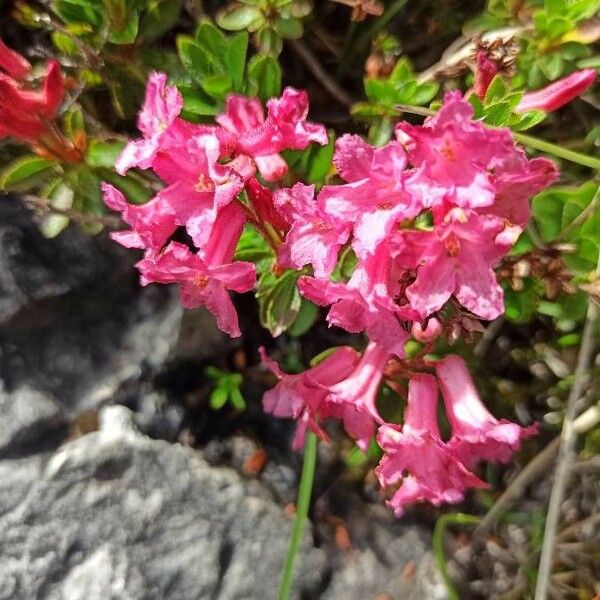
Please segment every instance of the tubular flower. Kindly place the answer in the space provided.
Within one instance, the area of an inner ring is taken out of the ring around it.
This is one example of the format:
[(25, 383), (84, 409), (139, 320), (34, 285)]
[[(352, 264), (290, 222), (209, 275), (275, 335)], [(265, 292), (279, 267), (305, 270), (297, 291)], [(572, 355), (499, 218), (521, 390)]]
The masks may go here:
[(202, 251), (211, 233), (219, 210), (228, 205), (243, 187), (243, 183), (236, 172), (228, 165), (219, 165), (219, 143), (216, 137), (209, 135), (198, 135), (189, 139), (186, 147), (174, 149), (171, 156), (161, 150), (153, 160), (155, 172), (170, 184), (148, 203), (138, 206), (128, 204), (120, 193), (110, 186), (104, 186), (105, 201), (109, 207), (122, 212), (123, 218), (132, 228), (132, 232), (114, 234), (114, 239), (129, 247), (159, 250), (181, 225), (185, 227), (196, 247)]
[(371, 341), (366, 348), (360, 361), (354, 370), (343, 380), (329, 387), (329, 392), (325, 400), (326, 405), (331, 414), (341, 419), (347, 432), (356, 439), (359, 447), (364, 451), (368, 448), (368, 444), (374, 433), (375, 422), (383, 423), (376, 407), (376, 399), (384, 368), (391, 355), (388, 351)]
[(183, 106), (183, 98), (175, 86), (167, 86), (167, 74), (154, 72), (150, 75), (146, 89), (144, 104), (138, 116), (137, 125), (144, 138), (129, 143), (118, 158), (115, 164), (117, 172), (123, 175), (132, 167), (138, 167), (144, 169), (150, 168), (164, 138), (168, 138), (175, 131), (173, 125), (177, 125), (188, 130), (189, 126), (178, 118)]
[(436, 115), (428, 118), (421, 127), (402, 122), (396, 126), (397, 139), (407, 148), (409, 162), (415, 167), (405, 183), (406, 190), (418, 199), (424, 207), (435, 207), (446, 201), (464, 208), (474, 208), (490, 206), (494, 201), (494, 188), (488, 176), (488, 167), (492, 161), (513, 152), (514, 142), (508, 129), (492, 129), (473, 119), (473, 107), (461, 97), (460, 92), (448, 92), (445, 97), (442, 107)]
[(288, 172), (287, 164), (278, 153), (285, 149), (301, 150), (305, 148), (313, 141), (325, 146), (328, 140), (324, 126), (306, 122), (308, 111), (308, 96), (305, 92), (289, 87), (283, 91), (281, 98), (273, 98), (267, 102), (267, 115), (266, 120), (260, 101), (237, 95), (230, 95), (227, 100), (225, 113), (218, 115), (216, 121), (221, 126), (217, 130), (217, 134), (230, 154), (243, 154), (252, 158), (266, 181), (275, 181), (280, 179)]
[(524, 94), (514, 112), (520, 113), (532, 110), (539, 110), (550, 112), (557, 110), (585, 92), (595, 81), (597, 77), (597, 72), (593, 69), (583, 69), (573, 73), (542, 88), (533, 92), (529, 92)]
[(49, 131), (49, 124), (57, 115), (64, 96), (65, 89), (59, 63), (54, 59), (47, 62), (41, 90), (35, 91), (28, 89), (22, 80), (30, 71), (31, 67), (24, 57), (9, 48), (0, 40), (0, 97), (2, 101), (0, 108), (0, 137), (11, 136), (29, 143), (35, 143)]
[(246, 292), (254, 287), (256, 277), (254, 264), (246, 262), (232, 262), (234, 252), (244, 225), (244, 217), (241, 207), (232, 203), (221, 211), (203, 255), (196, 254), (183, 244), (173, 241), (162, 251), (146, 255), (137, 265), (141, 273), (142, 286), (154, 282), (165, 284), (179, 284), (182, 305), (187, 308), (195, 308), (203, 305), (216, 317), (219, 328), (233, 337), (241, 335), (239, 328), (237, 314), (227, 291)]
[(386, 487), (402, 483), (388, 503), (393, 509), (397, 516), (401, 516), (407, 505), (419, 501), (428, 501), (437, 506), (446, 502), (455, 503), (461, 501), (467, 488), (478, 487), (487, 487), (485, 483), (472, 474), (441, 439), (437, 419), (438, 392), (435, 377), (425, 374), (412, 376), (409, 383), (408, 399), (403, 426), (400, 431), (396, 426), (386, 425), (380, 427), (377, 438), (378, 443), (385, 453), (375, 471), (381, 486)]
[(505, 223), (498, 218), (483, 216), (458, 208), (449, 210), (432, 231), (407, 231), (402, 234), (404, 245), (398, 259), (407, 267), (416, 268), (416, 280), (405, 291), (412, 308), (421, 319), (439, 310), (453, 294), (465, 308), (482, 318), (492, 320), (503, 312), (503, 291), (497, 282), (492, 267), (516, 240), (521, 230), (507, 229)]
[(370, 339), (398, 357), (404, 357), (404, 345), (408, 338), (408, 334), (402, 326), (397, 316), (397, 307), (392, 300), (395, 290), (390, 278), (391, 266), (389, 250), (382, 244), (375, 255), (367, 257), (356, 269), (347, 283), (335, 283), (328, 280), (304, 276), (299, 279), (298, 286), (302, 295), (319, 305), (332, 305), (327, 317), (328, 324), (340, 327), (352, 333), (366, 332)]
[(263, 348), (260, 349), (263, 364), (278, 377), (279, 383), (273, 388), (265, 393), (263, 397), (264, 411), (278, 417), (293, 418), (298, 422), (293, 442), (294, 450), (303, 447), (307, 428), (323, 439), (327, 439), (327, 435), (320, 423), (322, 419), (338, 412), (327, 406), (327, 399), (329, 388), (349, 376), (359, 361), (359, 354), (351, 347), (341, 347), (333, 352), (317, 365), (299, 374), (287, 374), (281, 371), (277, 363), (266, 355)]
[(451, 355), (436, 363), (436, 372), (440, 385), (448, 418), (452, 428), (452, 436), (448, 444), (452, 451), (469, 469), (481, 460), (496, 462), (507, 462), (520, 445), (522, 439), (537, 434), (537, 425), (524, 428), (507, 420), (498, 420), (489, 413), (483, 404), (474, 386), (466, 365), (463, 359), (455, 355)]
[(422, 210), (422, 204), (406, 192), (404, 184), (407, 163), (406, 154), (400, 143), (392, 142), (381, 148), (372, 148), (357, 135), (345, 135), (336, 140), (336, 149), (333, 161), (339, 173), (348, 183), (344, 185), (323, 187), (318, 197), (318, 202), (324, 212), (353, 224), (354, 238), (353, 249), (361, 256), (374, 253), (377, 247), (390, 233), (393, 227), (400, 221), (414, 217)]
[(284, 266), (288, 265), (299, 269), (308, 264), (313, 266), (314, 272), (317, 277), (326, 277), (331, 274), (336, 264), (338, 252), (342, 245), (348, 240), (350, 232), (350, 226), (344, 219), (324, 211), (314, 199), (314, 186), (308, 186), (298, 182), (292, 189), (279, 189), (275, 196), (275, 204), (288, 214), (291, 225), (284, 243), (280, 248), (279, 253), (280, 264)]

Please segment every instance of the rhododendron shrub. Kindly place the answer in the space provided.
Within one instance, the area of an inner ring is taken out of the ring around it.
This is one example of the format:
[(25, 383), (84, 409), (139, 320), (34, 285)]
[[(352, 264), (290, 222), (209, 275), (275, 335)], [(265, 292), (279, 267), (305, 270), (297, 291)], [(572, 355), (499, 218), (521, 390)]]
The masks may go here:
[[(507, 462), (524, 438), (536, 433), (536, 426), (524, 427), (492, 416), (481, 401), (463, 359), (454, 354), (437, 360), (431, 353), (438, 338), (445, 338), (461, 320), (492, 320), (503, 313), (503, 291), (493, 270), (510, 250), (528, 222), (530, 198), (557, 179), (557, 168), (548, 158), (530, 158), (517, 146), (509, 129), (488, 127), (474, 118), (472, 105), (458, 92), (448, 92), (438, 113), (420, 125), (398, 122), (394, 140), (377, 149), (356, 135), (343, 135), (336, 140), (333, 162), (338, 176), (320, 189), (300, 181), (286, 187), (288, 166), (281, 152), (329, 142), (325, 128), (309, 121), (307, 93), (290, 88), (263, 105), (256, 99), (232, 94), (213, 125), (193, 124), (180, 117), (184, 99), (163, 73), (153, 73), (137, 123), (143, 137), (128, 144), (115, 163), (121, 175), (133, 167), (152, 171), (165, 185), (149, 203), (134, 207), (109, 183), (103, 186), (106, 205), (120, 212), (130, 229), (112, 234), (117, 242), (145, 253), (138, 264), (142, 283), (178, 284), (184, 307), (205, 306), (215, 317), (219, 327), (233, 337), (241, 334), (231, 292), (248, 292), (256, 285), (256, 265), (234, 258), (243, 230), (251, 225), (261, 234), (275, 256), (272, 273), (296, 272), (298, 290), (305, 299), (328, 308), (327, 323), (355, 334), (363, 333), (369, 341), (362, 353), (348, 346), (336, 348), (320, 362), (301, 374), (287, 374), (261, 349), (262, 361), (279, 381), (264, 397), (264, 411), (297, 422), (293, 448), (302, 448), (308, 430), (327, 440), (326, 421), (336, 419), (364, 451), (374, 437), (384, 453), (376, 473), (383, 488), (394, 487), (389, 503), (398, 516), (414, 501), (459, 502), (469, 488), (486, 487), (474, 471), (480, 461)], [(377, 408), (378, 392), (385, 383), (405, 397), (404, 423), (387, 423)], [(448, 439), (443, 439), (438, 422), (440, 396), (451, 431)], [(342, 275), (337, 264), (348, 252), (356, 258), (353, 270)], [(405, 345), (412, 337), (424, 346), (416, 356), (405, 357)]]

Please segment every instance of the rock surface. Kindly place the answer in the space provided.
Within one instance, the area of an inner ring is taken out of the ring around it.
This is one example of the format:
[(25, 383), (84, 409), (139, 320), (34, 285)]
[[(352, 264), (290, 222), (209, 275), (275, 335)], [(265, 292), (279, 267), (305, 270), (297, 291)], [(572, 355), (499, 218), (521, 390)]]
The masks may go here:
[[(102, 409), (100, 431), (74, 440), (44, 461), (41, 457), (0, 462), (0, 530), (0, 599), (101, 600), (107, 598), (266, 600), (276, 597), (277, 579), (281, 570), (292, 522), (265, 494), (252, 495), (243, 480), (233, 470), (209, 467), (193, 450), (144, 437), (133, 428), (130, 412), (121, 406)], [(306, 532), (299, 556), (294, 598), (315, 596), (325, 570), (324, 552), (313, 547), (310, 534)]]
[(11, 393), (5, 392), (0, 383), (0, 458), (15, 457), (32, 454), (52, 447), (66, 431), (66, 422), (60, 406), (49, 396), (25, 387), (20, 388)]
[(0, 206), (0, 378), (9, 391), (25, 384), (40, 391), (52, 394), (68, 416), (97, 407), (112, 396), (121, 383), (130, 378), (139, 377), (144, 369), (155, 369), (162, 364), (175, 344), (182, 312), (173, 289), (155, 286), (140, 291), (132, 264), (134, 253), (124, 251), (104, 236), (93, 238), (73, 225), (54, 240), (43, 239), (29, 211), (21, 205), (16, 196), (3, 196)]

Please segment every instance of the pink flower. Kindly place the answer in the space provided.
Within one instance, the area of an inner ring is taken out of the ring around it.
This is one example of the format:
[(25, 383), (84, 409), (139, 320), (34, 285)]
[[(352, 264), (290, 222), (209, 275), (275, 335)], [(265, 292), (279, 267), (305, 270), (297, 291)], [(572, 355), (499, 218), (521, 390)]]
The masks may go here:
[(265, 412), (270, 413), (277, 417), (292, 418), (297, 419), (297, 425), (293, 443), (294, 450), (303, 446), (307, 428), (314, 432), (323, 439), (327, 439), (327, 435), (320, 424), (321, 419), (331, 416), (331, 411), (323, 408), (330, 387), (343, 380), (351, 373), (359, 361), (359, 355), (355, 350), (349, 347), (342, 347), (337, 349), (315, 366), (299, 374), (287, 374), (281, 371), (277, 363), (269, 358), (261, 347), (260, 351), (263, 363), (281, 380), (274, 388), (266, 392), (263, 397), (263, 405)]
[(287, 172), (288, 166), (278, 153), (285, 149), (301, 150), (305, 148), (313, 141), (323, 145), (327, 144), (328, 140), (325, 127), (306, 121), (308, 110), (308, 98), (306, 92), (289, 87), (284, 90), (282, 97), (278, 99), (274, 98), (267, 102), (267, 115), (266, 120), (259, 100), (231, 94), (227, 99), (226, 112), (217, 116), (216, 121), (221, 127), (217, 129), (217, 134), (227, 149), (227, 154), (244, 154), (253, 158), (260, 172), (267, 181), (275, 181), (282, 178)]
[(397, 308), (392, 299), (396, 290), (391, 278), (391, 260), (386, 243), (377, 248), (377, 253), (364, 259), (358, 266), (347, 283), (335, 283), (327, 280), (308, 277), (301, 277), (298, 282), (298, 287), (302, 295), (319, 305), (332, 305), (327, 317), (328, 324), (340, 327), (352, 333), (366, 332), (369, 338), (390, 352), (400, 357), (404, 357), (404, 345), (408, 338), (408, 334), (402, 327), (396, 315)]
[(376, 406), (376, 400), (385, 365), (390, 357), (390, 353), (371, 341), (365, 350), (359, 363), (352, 372), (343, 380), (329, 387), (329, 392), (325, 400), (326, 411), (342, 420), (346, 430), (351, 436), (357, 440), (357, 444), (364, 452), (368, 447), (370, 440), (373, 436), (375, 422), (383, 423)]
[(416, 269), (416, 280), (405, 290), (412, 309), (422, 319), (439, 310), (453, 294), (463, 306), (483, 319), (493, 319), (503, 312), (503, 292), (497, 281), (492, 267), (516, 240), (520, 231), (511, 229), (507, 233), (505, 223), (498, 218), (481, 216), (471, 211), (467, 212), (459, 208), (453, 208), (443, 217), (436, 218), (433, 231), (406, 231), (401, 234), (402, 246), (397, 260), (405, 267)]
[(514, 112), (521, 113), (531, 110), (539, 110), (551, 112), (560, 108), (585, 92), (595, 81), (597, 77), (597, 72), (593, 69), (583, 69), (573, 73), (542, 88), (533, 92), (529, 92), (524, 94)]
[(514, 152), (503, 159), (490, 165), (490, 175), (496, 194), (494, 204), (478, 210), (479, 212), (500, 217), (514, 224), (524, 228), (529, 220), (530, 216), (530, 199), (536, 194), (557, 180), (559, 176), (558, 170), (555, 164), (547, 158), (539, 157), (529, 160), (523, 151), (515, 148)]
[(115, 164), (116, 171), (123, 175), (132, 167), (147, 169), (152, 166), (152, 162), (164, 138), (172, 134), (174, 124), (185, 129), (190, 129), (194, 127), (178, 118), (183, 106), (183, 99), (176, 86), (167, 86), (167, 74), (154, 72), (150, 75), (147, 85), (144, 103), (137, 120), (138, 128), (143, 135), (143, 139), (130, 142), (124, 149)]
[(348, 183), (344, 185), (326, 186), (322, 189), (318, 197), (318, 202), (325, 212), (354, 225), (354, 250), (361, 256), (374, 253), (378, 245), (385, 240), (398, 222), (416, 216), (423, 206), (405, 190), (404, 183), (406, 172), (406, 153), (400, 144), (392, 142), (381, 148), (374, 148), (366, 144), (358, 135), (344, 135), (336, 141), (336, 150), (333, 161), (340, 174)]
[(487, 486), (469, 471), (441, 439), (437, 419), (438, 392), (435, 379), (432, 375), (423, 374), (414, 376), (410, 379), (407, 405), (402, 430), (388, 424), (380, 427), (377, 439), (384, 455), (375, 471), (381, 485), (385, 487), (401, 483), (399, 488), (388, 503), (394, 510), (397, 516), (402, 515), (406, 506), (417, 501), (428, 501), (436, 505), (448, 502), (453, 503), (461, 501), (467, 488)]
[(127, 247), (146, 248), (159, 250), (178, 227), (183, 225), (201, 253), (211, 233), (219, 211), (230, 203), (243, 187), (243, 183), (238, 174), (239, 169), (234, 170), (230, 165), (218, 164), (220, 146), (217, 137), (210, 135), (197, 135), (189, 138), (185, 145), (160, 150), (152, 159), (154, 170), (170, 185), (158, 193), (155, 198), (143, 205), (135, 206), (128, 204), (122, 194), (110, 186), (104, 185), (105, 201), (111, 209), (121, 211), (124, 221), (132, 227), (132, 232), (120, 232), (112, 237)]
[(443, 106), (435, 116), (428, 118), (422, 126), (416, 126), (401, 121), (396, 127), (397, 138), (406, 147), (410, 163), (415, 167), (405, 183), (406, 189), (425, 207), (439, 206), (445, 200), (464, 208), (477, 208), (491, 205), (494, 201), (494, 188), (488, 177), (487, 169), (493, 158), (501, 158), (513, 151), (514, 142), (508, 129), (492, 129), (473, 119), (473, 107), (457, 92), (448, 92), (445, 97)]
[(137, 265), (140, 271), (142, 286), (153, 282), (165, 284), (179, 284), (182, 305), (187, 308), (195, 308), (203, 305), (216, 317), (219, 328), (233, 337), (241, 335), (236, 311), (227, 291), (248, 292), (254, 287), (256, 275), (254, 264), (247, 262), (231, 262), (235, 249), (243, 228), (245, 220), (241, 207), (236, 204), (230, 204), (220, 212), (202, 257), (194, 253), (186, 246), (178, 242), (170, 242), (165, 249), (157, 253), (150, 252)]
[(507, 462), (519, 447), (522, 439), (536, 434), (538, 429), (536, 425), (524, 428), (506, 420), (498, 420), (489, 413), (483, 404), (474, 386), (466, 365), (463, 359), (455, 355), (451, 355), (437, 362), (435, 366), (443, 397), (447, 416), (452, 428), (452, 436), (448, 444), (452, 451), (468, 468), (472, 468), (479, 460), (498, 462)]
[(350, 225), (345, 220), (323, 210), (314, 197), (314, 186), (308, 186), (298, 182), (292, 189), (281, 189), (276, 192), (274, 201), (277, 207), (288, 215), (291, 225), (284, 242), (279, 249), (279, 261), (282, 266), (290, 266), (299, 269), (308, 264), (313, 266), (315, 276), (320, 278), (329, 276), (335, 267), (339, 250), (348, 239), (350, 232)]

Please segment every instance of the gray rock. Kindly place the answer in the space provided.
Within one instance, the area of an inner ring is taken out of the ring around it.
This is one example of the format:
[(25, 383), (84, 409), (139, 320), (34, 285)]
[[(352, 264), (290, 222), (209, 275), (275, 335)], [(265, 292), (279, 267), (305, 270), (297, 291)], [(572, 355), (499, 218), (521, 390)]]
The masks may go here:
[(435, 559), (432, 553), (428, 552), (422, 559), (418, 566), (415, 578), (415, 585), (409, 597), (408, 595), (408, 600), (448, 600), (449, 597), (447, 588), (441, 573), (437, 567)]
[(66, 431), (66, 423), (61, 409), (51, 397), (26, 387), (20, 388), (11, 393), (5, 391), (0, 383), (0, 458), (15, 457), (28, 454), (52, 447)]
[[(0, 599), (43, 598), (50, 600), (158, 599), (265, 600), (275, 598), (292, 522), (273, 502), (253, 493), (232, 469), (210, 467), (191, 449), (147, 438), (135, 430), (130, 412), (122, 406), (102, 409), (99, 431), (69, 442), (46, 461), (38, 457), (0, 463)], [(324, 552), (313, 547), (310, 532), (306, 532), (299, 552), (294, 597), (315, 597), (325, 571)], [(4, 473), (14, 473), (5, 480)]]
[(430, 544), (430, 532), (424, 527), (397, 519), (381, 506), (373, 505), (362, 505), (362, 511), (348, 514), (347, 523), (352, 549), (334, 558), (334, 570), (331, 581), (322, 596), (322, 600), (365, 600), (384, 595), (394, 600), (405, 600), (415, 584), (411, 568), (423, 558)]
[(91, 237), (73, 225), (53, 240), (42, 238), (29, 211), (20, 204), (16, 196), (1, 196), (0, 201), (0, 378), (10, 391), (25, 384), (35, 389), (52, 394), (69, 416), (95, 408), (110, 398), (123, 382), (162, 365), (177, 340), (182, 312), (174, 289), (156, 285), (140, 291), (133, 265), (137, 253), (120, 248), (105, 235)]

